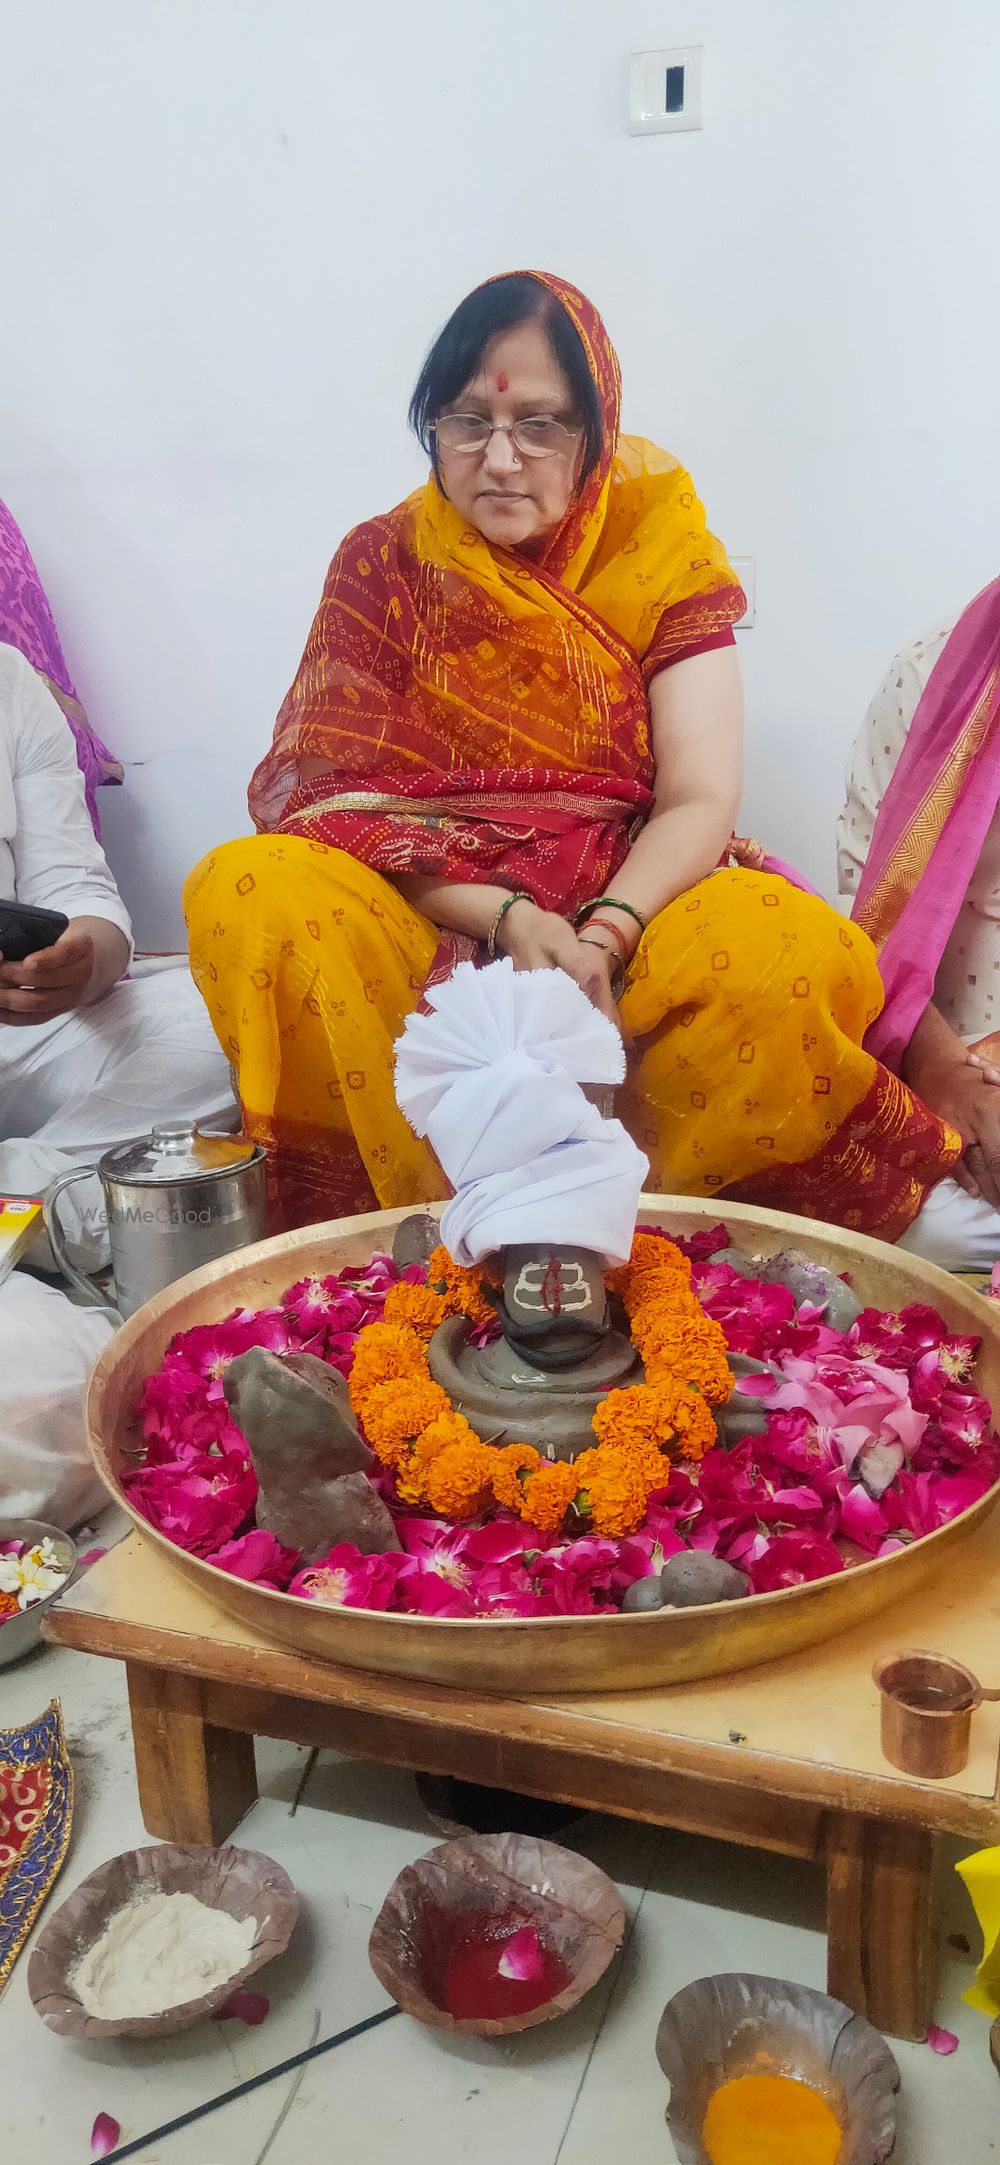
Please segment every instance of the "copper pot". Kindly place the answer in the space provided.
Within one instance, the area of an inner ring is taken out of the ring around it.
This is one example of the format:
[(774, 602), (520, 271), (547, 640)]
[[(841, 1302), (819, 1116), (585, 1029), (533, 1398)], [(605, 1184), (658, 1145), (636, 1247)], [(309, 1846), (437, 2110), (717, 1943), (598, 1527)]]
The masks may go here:
[(968, 1762), (972, 1713), (985, 1700), (1000, 1700), (1000, 1690), (986, 1690), (964, 1665), (948, 1657), (921, 1650), (913, 1650), (882, 1658), (875, 1664), (872, 1675), (881, 1695), (881, 1743), (884, 1756), (897, 1768), (919, 1778), (940, 1779), (959, 1773)]

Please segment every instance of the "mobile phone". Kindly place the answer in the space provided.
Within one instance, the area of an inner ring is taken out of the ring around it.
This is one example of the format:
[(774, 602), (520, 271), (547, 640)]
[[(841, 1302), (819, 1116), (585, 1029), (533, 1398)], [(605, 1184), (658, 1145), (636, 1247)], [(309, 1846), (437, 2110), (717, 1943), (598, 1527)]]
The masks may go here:
[(68, 928), (69, 919), (62, 913), (22, 904), (12, 899), (0, 899), (0, 960), (20, 962), (54, 944)]

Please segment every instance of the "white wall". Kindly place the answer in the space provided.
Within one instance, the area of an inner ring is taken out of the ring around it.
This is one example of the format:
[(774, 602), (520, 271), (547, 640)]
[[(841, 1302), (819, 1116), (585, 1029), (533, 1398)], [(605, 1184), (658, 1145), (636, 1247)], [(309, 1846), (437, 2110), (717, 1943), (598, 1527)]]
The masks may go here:
[[(421, 471), (402, 421), (410, 385), (430, 336), (462, 293), (483, 274), (524, 264), (558, 268), (600, 303), (624, 359), (627, 422), (684, 456), (731, 551), (758, 559), (758, 625), (741, 639), (750, 694), (752, 751), (744, 822), (829, 887), (843, 753), (894, 645), (998, 572), (998, 83), (1000, 6), (987, 0), (609, 0), (230, 0), (0, 0), (4, 108), (0, 139), (0, 487), (35, 550), (80, 688), (97, 724), (130, 764), (127, 791), (104, 795), (109, 848), (146, 942), (177, 935), (179, 880), (210, 842), (246, 827), (244, 789), (296, 664), (332, 547), (350, 523), (398, 499)], [(706, 45), (704, 133), (631, 139), (625, 126), (628, 51), (697, 40)]]

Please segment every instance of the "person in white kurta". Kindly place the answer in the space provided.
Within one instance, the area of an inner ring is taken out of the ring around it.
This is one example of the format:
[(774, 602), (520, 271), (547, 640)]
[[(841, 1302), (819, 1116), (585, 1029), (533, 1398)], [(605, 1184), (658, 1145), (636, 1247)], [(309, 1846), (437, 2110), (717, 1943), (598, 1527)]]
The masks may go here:
[[(1000, 1154), (1000, 1089), (984, 1101), (981, 1080), (969, 1067), (967, 1049), (1000, 1031), (1000, 812), (994, 818), (934, 980), (934, 1003), (918, 1026), (902, 1066), (905, 1079), (925, 1102), (968, 1134), (967, 1091), (995, 1113), (996, 1147)], [(958, 619), (957, 615), (930, 629), (895, 657), (867, 713), (848, 763), (846, 799), (837, 830), (839, 888), (843, 897), (854, 899), (871, 842), (876, 818), (925, 687)], [(940, 1182), (899, 1244), (951, 1270), (989, 1270), (1000, 1255), (1000, 1186), (989, 1164), (980, 1163), (978, 1184), (963, 1166), (963, 1186), (953, 1179)]]
[[(0, 644), (0, 897), (60, 911), (70, 919), (69, 933), (47, 954), (19, 964), (0, 963), (0, 1194), (41, 1196), (60, 1171), (94, 1162), (112, 1144), (146, 1132), (156, 1120), (215, 1119), (233, 1109), (229, 1071), (186, 967), (123, 978), (133, 958), (129, 917), (92, 828), (71, 730), (44, 682), (15, 648)], [(38, 1516), (69, 1528), (100, 1505), (104, 1494), (90, 1467), (83, 1434), (83, 1399), (88, 1370), (113, 1329), (107, 1315), (72, 1304), (61, 1291), (19, 1270), (0, 1286), (0, 1514)], [(84, 1268), (100, 1259), (101, 1232), (86, 1233), (80, 1204), (68, 1220)], [(97, 1181), (72, 1191), (100, 1209)]]

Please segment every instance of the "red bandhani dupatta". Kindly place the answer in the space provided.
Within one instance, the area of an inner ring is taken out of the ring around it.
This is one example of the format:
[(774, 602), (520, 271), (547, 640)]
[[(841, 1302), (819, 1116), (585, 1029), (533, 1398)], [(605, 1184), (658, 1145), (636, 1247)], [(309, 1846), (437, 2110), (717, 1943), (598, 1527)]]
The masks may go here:
[(405, 504), (355, 530), (336, 553), (296, 679), (279, 715), (272, 747), (250, 782), (250, 810), (259, 829), (286, 831), (344, 849), (373, 869), (524, 888), (546, 907), (568, 912), (606, 884), (653, 803), (646, 686), (659, 668), (730, 641), (745, 600), (720, 544), (709, 533), (689, 476), (666, 452), (619, 433), (620, 379), (617, 359), (597, 311), (575, 288), (545, 274), (531, 274), (558, 299), (581, 336), (601, 402), (605, 450), (540, 563), (490, 545), (458, 515), (433, 478)]
[(875, 942), (886, 996), (883, 1011), (866, 1036), (866, 1049), (895, 1069), (933, 993), (938, 968), (1000, 800), (1000, 583), (997, 579), (968, 606), (939, 656), (914, 714), (900, 758), (877, 815), (872, 840), (852, 915)]

